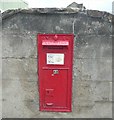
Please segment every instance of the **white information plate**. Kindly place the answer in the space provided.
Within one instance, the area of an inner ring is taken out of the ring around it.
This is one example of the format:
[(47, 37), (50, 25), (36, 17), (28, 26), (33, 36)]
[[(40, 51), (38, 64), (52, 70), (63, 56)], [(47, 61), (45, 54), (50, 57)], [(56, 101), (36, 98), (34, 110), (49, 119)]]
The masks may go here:
[(64, 54), (52, 53), (47, 53), (47, 64), (51, 64), (55, 65), (53, 64), (58, 65), (56, 64), (60, 65), (64, 65)]

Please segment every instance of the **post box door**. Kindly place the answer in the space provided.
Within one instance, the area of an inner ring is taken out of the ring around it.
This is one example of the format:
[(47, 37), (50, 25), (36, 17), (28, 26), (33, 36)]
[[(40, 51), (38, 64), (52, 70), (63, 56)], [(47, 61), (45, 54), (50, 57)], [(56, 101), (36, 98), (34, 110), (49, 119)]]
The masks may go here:
[(68, 91), (67, 93), (68, 88), (67, 90), (68, 83), (68, 79), (67, 74), (68, 76), (68, 70), (52, 69), (50, 70), (42, 70), (44, 71), (44, 75), (42, 76), (44, 76), (42, 80), (43, 84), (44, 91), (43, 96), (44, 94), (43, 99), (44, 97), (43, 102), (43, 107), (46, 108), (50, 107), (53, 108), (60, 108), (58, 107), (66, 108), (68, 107), (67, 102), (67, 95)]

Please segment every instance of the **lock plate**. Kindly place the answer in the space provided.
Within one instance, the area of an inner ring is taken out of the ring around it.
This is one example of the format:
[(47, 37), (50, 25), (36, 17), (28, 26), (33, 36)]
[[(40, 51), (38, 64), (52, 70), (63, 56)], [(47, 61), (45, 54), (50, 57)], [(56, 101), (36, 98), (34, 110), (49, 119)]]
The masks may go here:
[(59, 74), (59, 70), (53, 70), (53, 74)]

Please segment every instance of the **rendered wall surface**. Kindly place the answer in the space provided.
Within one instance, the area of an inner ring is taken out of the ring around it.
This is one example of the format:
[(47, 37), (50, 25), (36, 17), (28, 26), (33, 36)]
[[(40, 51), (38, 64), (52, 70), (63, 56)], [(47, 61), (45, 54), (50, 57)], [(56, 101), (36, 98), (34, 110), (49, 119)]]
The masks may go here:
[[(64, 11), (57, 9), (32, 9), (27, 11), (24, 10), (20, 11), (13, 11), (3, 13), (2, 20), (2, 78), (3, 96), (2, 103), (3, 107), (2, 112), (2, 117), (4, 118), (10, 117), (19, 118), (23, 117), (28, 118), (32, 117), (35, 118), (42, 118), (44, 117), (49, 118), (53, 117), (54, 118), (91, 118), (112, 118), (112, 22), (111, 24), (112, 15), (108, 13), (104, 12), (87, 10), (86, 12)], [(37, 33), (71, 33), (75, 34), (74, 43), (74, 49), (73, 72), (73, 88), (72, 113), (50, 112), (39, 112), (39, 98), (37, 80), (38, 82), (37, 67), (37, 61), (38, 57), (37, 52)]]
[(2, 15), (0, 11), (0, 118), (2, 118)]

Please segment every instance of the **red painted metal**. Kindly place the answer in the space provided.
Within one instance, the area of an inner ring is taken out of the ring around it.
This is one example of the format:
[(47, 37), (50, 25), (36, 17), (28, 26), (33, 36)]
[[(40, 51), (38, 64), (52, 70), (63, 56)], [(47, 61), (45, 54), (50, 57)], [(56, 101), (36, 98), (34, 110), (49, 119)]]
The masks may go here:
[(73, 56), (73, 43), (74, 35), (72, 34), (38, 34), (38, 75), (39, 93), (39, 107), (40, 111), (46, 111), (71, 112), (72, 91), (72, 74)]
[(67, 41), (58, 41), (50, 40), (52, 41), (43, 40), (42, 43), (42, 45), (54, 45), (59, 46), (57, 45), (61, 46), (65, 46), (69, 45), (69, 42)]

